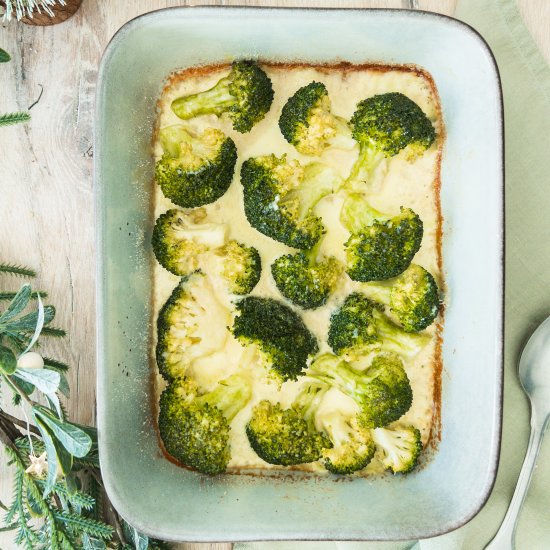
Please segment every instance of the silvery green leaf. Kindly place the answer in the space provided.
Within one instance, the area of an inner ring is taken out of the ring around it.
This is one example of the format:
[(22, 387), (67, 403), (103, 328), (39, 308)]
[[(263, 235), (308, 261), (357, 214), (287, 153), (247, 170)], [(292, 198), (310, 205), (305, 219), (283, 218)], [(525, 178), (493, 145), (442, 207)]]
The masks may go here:
[(45, 369), (30, 369), (18, 368), (13, 375), (15, 377), (34, 385), (38, 390), (45, 394), (50, 394), (54, 393), (58, 390), (60, 383), (60, 373)]
[(64, 419), (64, 415), (62, 410), (61, 407), (59, 399), (56, 393), (52, 393), (50, 394), (46, 394), (47, 399), (50, 405), (50, 408), (54, 410), (57, 414), (57, 415), (60, 419)]
[(30, 284), (24, 284), (12, 300), (8, 306), (8, 307), (0, 317), (0, 324), (3, 324), (7, 321), (13, 318), (23, 311), (28, 304), (32, 293)]
[(123, 527), (124, 533), (128, 541), (132, 543), (135, 550), (148, 550), (149, 546), (149, 538), (138, 531), (130, 524), (123, 520)]
[(65, 397), (69, 398), (70, 396), (70, 387), (67, 379), (64, 373), (60, 372), (60, 377), (59, 390)]
[(12, 350), (6, 347), (0, 345), (0, 373), (10, 375), (14, 373), (17, 367), (17, 361), (15, 355)]
[[(23, 331), (34, 331), (38, 321), (38, 310), (25, 315), (17, 319), (5, 324), (5, 330), (14, 332)], [(45, 325), (52, 321), (55, 316), (55, 307), (48, 305), (43, 307), (44, 317), (43, 325)]]
[(28, 352), (33, 346), (35, 344), (39, 337), (45, 322), (45, 312), (43, 304), (39, 294), (37, 296), (37, 303), (38, 307), (37, 316), (37, 320), (34, 331), (33, 335), (26, 348), (21, 354), (22, 355)]
[(53, 434), (70, 454), (78, 458), (86, 457), (92, 446), (92, 440), (88, 434), (80, 428), (69, 422), (58, 419), (45, 408), (37, 405), (33, 409), (35, 416), (39, 416), (42, 421), (46, 424)]
[(93, 538), (88, 535), (89, 534), (84, 533), (82, 537), (82, 541), (84, 550), (106, 550), (107, 548), (106, 544), (104, 541)]
[(40, 419), (35, 417), (36, 424), (42, 436), (47, 455), (48, 470), (44, 492), (44, 497), (47, 497), (51, 492), (55, 484), (57, 473), (57, 455), (55, 446), (53, 442), (53, 438), (45, 424)]

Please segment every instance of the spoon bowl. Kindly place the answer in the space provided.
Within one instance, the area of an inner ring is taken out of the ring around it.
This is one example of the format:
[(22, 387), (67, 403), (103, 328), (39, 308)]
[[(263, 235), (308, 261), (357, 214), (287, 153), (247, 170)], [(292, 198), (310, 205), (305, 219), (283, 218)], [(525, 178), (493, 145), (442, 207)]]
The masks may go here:
[(514, 539), (518, 516), (525, 498), (550, 414), (550, 316), (534, 331), (529, 339), (521, 355), (519, 365), (519, 376), (520, 382), (531, 403), (531, 432), (527, 451), (514, 494), (504, 519), (497, 533), (485, 550), (511, 550), (515, 549)]

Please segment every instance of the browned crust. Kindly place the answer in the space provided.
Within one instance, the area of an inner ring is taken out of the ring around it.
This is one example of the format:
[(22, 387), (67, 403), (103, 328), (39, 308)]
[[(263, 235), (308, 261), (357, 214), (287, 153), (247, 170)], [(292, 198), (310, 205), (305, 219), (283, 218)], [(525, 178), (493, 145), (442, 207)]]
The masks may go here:
[[(369, 62), (354, 64), (343, 61), (337, 63), (317, 64), (300, 61), (292, 62), (267, 61), (260, 61), (263, 66), (284, 70), (312, 68), (327, 74), (338, 70), (345, 77), (347, 73), (363, 71), (374, 71), (382, 73), (393, 71), (412, 73), (427, 82), (435, 100), (439, 127), (436, 176), (433, 183), (437, 221), (436, 239), (437, 261), (439, 272), (443, 273), (442, 243), (443, 237), (443, 220), (440, 197), (441, 183), (441, 166), (446, 133), (443, 121), (440, 98), (434, 81), (430, 73), (414, 64), (384, 64)], [(444, 313), (444, 304), (442, 304), (436, 327), (435, 336), (436, 340), (434, 361), (433, 414), (429, 438), (425, 448), (433, 453), (436, 449), (441, 439), (441, 404), (443, 363), (442, 356)], [(161, 111), (161, 99), (168, 89), (188, 78), (206, 76), (230, 68), (230, 63), (195, 66), (173, 72), (167, 78), (161, 94), (157, 102), (157, 112)], [(150, 382), (151, 386), (151, 401), (150, 405), (160, 450), (166, 459), (180, 467), (191, 470), (168, 453), (165, 448), (158, 429), (158, 404), (154, 398), (156, 381), (156, 362), (153, 344), (156, 340), (153, 333), (155, 323), (151, 323), (149, 360), (151, 364)], [(271, 468), (260, 471), (256, 468), (238, 467), (227, 471), (231, 475), (245, 475), (255, 477), (273, 477), (279, 479), (296, 480), (289, 472), (297, 471), (306, 476), (318, 476), (318, 473), (291, 467)], [(152, 134), (151, 149), (158, 138), (158, 116)], [(351, 481), (356, 476), (333, 476), (334, 481)], [(156, 193), (151, 203), (151, 219), (156, 206)], [(445, 283), (443, 279), (438, 281), (441, 292), (445, 293)], [(151, 302), (153, 302), (154, 280), (151, 291)], [(151, 260), (153, 266), (155, 261), (153, 256)]]

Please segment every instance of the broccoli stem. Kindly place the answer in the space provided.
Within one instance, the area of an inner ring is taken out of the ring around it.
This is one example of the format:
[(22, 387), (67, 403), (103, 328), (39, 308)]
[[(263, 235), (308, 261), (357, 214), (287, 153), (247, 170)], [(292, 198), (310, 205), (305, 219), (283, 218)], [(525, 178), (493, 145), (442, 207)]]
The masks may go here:
[(351, 233), (356, 234), (362, 233), (365, 229), (376, 221), (385, 222), (389, 220), (389, 217), (369, 205), (365, 198), (362, 194), (354, 193), (350, 193), (345, 200), (340, 215), (340, 221)]
[(390, 305), (391, 292), (392, 288), (391, 285), (383, 284), (377, 284), (372, 282), (368, 282), (363, 284), (361, 288), (365, 290), (368, 297), (373, 300), (388, 306)]
[(311, 366), (308, 375), (330, 386), (335, 386), (348, 395), (352, 397), (356, 394), (358, 386), (365, 383), (366, 377), (357, 373), (353, 372), (350, 368), (346, 367), (343, 361), (331, 357), (326, 359), (320, 358), (315, 361)]
[(294, 407), (301, 411), (303, 417), (310, 427), (315, 428), (315, 415), (323, 397), (328, 390), (328, 386), (317, 384), (313, 385), (309, 385), (299, 393), (294, 402)]
[(360, 143), (359, 154), (357, 159), (353, 166), (345, 184), (348, 189), (357, 189), (359, 190), (367, 188), (371, 185), (375, 170), (381, 163), (385, 159), (385, 155), (370, 144), (366, 144)]
[(335, 135), (330, 139), (330, 143), (331, 147), (338, 149), (347, 150), (351, 150), (356, 146), (357, 142), (353, 139), (351, 130), (347, 121), (343, 118), (338, 116), (334, 116), (335, 126)]
[(234, 375), (218, 383), (219, 385), (215, 389), (197, 398), (195, 402), (200, 405), (208, 405), (217, 407), (224, 415), (230, 423), (251, 398), (251, 391), (250, 386), (244, 378), (238, 375)]
[(392, 322), (381, 312), (375, 310), (373, 312), (378, 333), (382, 341), (382, 347), (384, 350), (404, 355), (407, 357), (413, 357), (426, 345), (430, 338), (428, 335), (412, 333), (407, 332)]
[(235, 99), (228, 89), (232, 81), (228, 78), (222, 78), (215, 86), (205, 91), (191, 95), (178, 98), (172, 102), (171, 106), (174, 113), (180, 118), (185, 120), (193, 118), (197, 116), (208, 114), (213, 114), (219, 116), (235, 103)]

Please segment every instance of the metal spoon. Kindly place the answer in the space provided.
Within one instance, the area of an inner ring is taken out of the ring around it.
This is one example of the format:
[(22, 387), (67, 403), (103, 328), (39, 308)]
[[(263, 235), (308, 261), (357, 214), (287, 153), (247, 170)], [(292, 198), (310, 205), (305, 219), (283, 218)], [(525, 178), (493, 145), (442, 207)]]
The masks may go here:
[(519, 364), (519, 379), (524, 390), (530, 399), (531, 407), (531, 432), (527, 451), (512, 500), (499, 530), (485, 550), (511, 550), (515, 548), (514, 538), (518, 516), (529, 486), (532, 474), (541, 445), (547, 423), (550, 416), (550, 316), (534, 332), (527, 343), (522, 353)]

